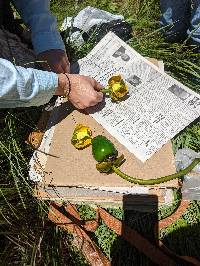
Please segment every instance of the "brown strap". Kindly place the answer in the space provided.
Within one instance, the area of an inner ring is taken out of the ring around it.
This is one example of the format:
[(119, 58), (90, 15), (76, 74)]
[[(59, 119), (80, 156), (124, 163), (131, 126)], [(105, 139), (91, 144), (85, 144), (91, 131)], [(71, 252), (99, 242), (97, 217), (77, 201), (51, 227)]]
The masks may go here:
[(101, 208), (98, 209), (100, 216), (106, 225), (113, 230), (116, 234), (121, 236), (128, 242), (132, 245), (136, 247), (139, 251), (146, 255), (149, 258), (156, 264), (162, 265), (166, 265), (170, 266), (172, 265), (176, 266), (176, 262), (162, 251), (158, 248), (150, 243), (148, 240), (143, 237), (133, 229), (132, 229), (128, 226), (124, 224), (120, 221)]
[[(200, 266), (200, 262), (196, 259), (192, 257), (184, 256), (180, 256), (175, 253), (166, 247), (162, 242), (163, 241), (158, 241), (158, 248), (152, 244), (146, 239), (139, 234), (139, 233), (111, 215), (108, 212), (101, 208), (97, 208), (97, 215), (96, 220), (86, 221), (82, 221), (80, 215), (73, 204), (68, 204), (65, 208), (68, 218), (57, 209), (61, 206), (53, 203), (51, 205), (51, 212), (49, 212), (49, 219), (65, 230), (69, 231), (75, 235), (75, 239), (74, 243), (83, 253), (88, 261), (92, 266), (101, 265), (110, 265), (110, 263), (107, 259), (99, 249), (93, 242), (85, 231), (90, 231), (94, 232), (97, 228), (99, 220), (99, 216), (104, 222), (104, 223), (118, 235), (122, 237), (128, 242), (135, 247), (141, 252), (151, 259), (155, 264), (164, 265), (176, 265), (175, 259), (177, 258), (193, 264), (199, 266)], [(159, 228), (163, 228), (167, 226), (173, 222), (181, 216), (189, 205), (189, 201), (183, 201), (179, 206), (179, 207), (173, 215), (159, 222)], [(158, 237), (156, 234), (156, 239)]]
[[(73, 234), (74, 236), (74, 245), (76, 245), (83, 254), (90, 265), (95, 266), (107, 266), (111, 265), (110, 262), (101, 251), (94, 243), (89, 236), (81, 227), (76, 224), (74, 224), (74, 222), (59, 211), (59, 206), (54, 203), (52, 203), (49, 211), (48, 218), (54, 223), (63, 229)], [(76, 210), (74, 209), (73, 213), (76, 213)], [(78, 218), (78, 216), (75, 217)]]
[[(184, 213), (188, 207), (190, 203), (190, 201), (184, 200), (182, 200), (180, 204), (174, 213), (170, 216), (158, 222), (158, 226), (159, 230), (160, 230), (167, 227), (173, 223), (181, 217)], [(162, 241), (159, 241), (158, 243), (160, 248), (167, 254), (172, 255), (170, 256), (176, 257), (185, 261), (193, 264), (197, 266), (200, 266), (200, 262), (196, 259), (192, 257), (186, 256), (180, 256), (174, 252), (164, 245)], [(157, 234), (157, 224), (156, 227), (155, 234)]]
[[(148, 241), (140, 235), (133, 229), (132, 229), (127, 226), (123, 225), (121, 221), (118, 220), (112, 216), (103, 209), (99, 207), (100, 216), (109, 228), (110, 228), (117, 234), (121, 236), (140, 251), (150, 258), (151, 260), (160, 265), (174, 265), (174, 264), (168, 264), (168, 259), (170, 263), (174, 263), (176, 262), (171, 262), (172, 258), (177, 258), (193, 264), (197, 266), (200, 266), (200, 262), (196, 259), (192, 257), (186, 256), (180, 256), (175, 253), (165, 246), (162, 241), (158, 241), (159, 246), (164, 252), (164, 258), (162, 252)], [(159, 221), (158, 226), (159, 224), (159, 229), (165, 228), (182, 216), (185, 211), (191, 202), (188, 201), (182, 201), (176, 211), (169, 217), (163, 220)], [(161, 264), (165, 262), (167, 264)], [(158, 237), (156, 234), (156, 239)], [(170, 258), (165, 256), (170, 256)], [(157, 229), (156, 233), (157, 234)]]
[(183, 200), (178, 207), (174, 213), (170, 216), (158, 222), (158, 226), (159, 230), (160, 230), (168, 226), (173, 223), (180, 218), (188, 207), (190, 203), (190, 201), (184, 200)]
[(99, 224), (98, 221), (99, 223), (98, 211), (97, 214), (96, 220), (92, 220), (82, 221), (80, 215), (76, 209), (76, 207), (72, 204), (68, 204), (65, 208), (65, 209), (71, 217), (70, 217), (72, 221), (80, 226), (82, 226), (86, 231), (95, 232)]

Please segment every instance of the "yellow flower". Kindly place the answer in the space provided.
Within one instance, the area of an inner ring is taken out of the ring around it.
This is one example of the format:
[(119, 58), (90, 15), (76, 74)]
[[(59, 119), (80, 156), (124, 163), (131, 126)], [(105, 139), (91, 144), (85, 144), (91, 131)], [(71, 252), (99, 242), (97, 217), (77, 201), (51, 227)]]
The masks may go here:
[(111, 77), (108, 82), (108, 88), (110, 96), (113, 99), (111, 100), (117, 101), (123, 98), (128, 92), (128, 85), (126, 84), (125, 83), (121, 76), (122, 75), (116, 75)]
[(90, 128), (81, 124), (79, 124), (75, 127), (71, 141), (72, 145), (77, 149), (82, 149), (90, 145), (91, 143), (92, 137), (92, 132)]

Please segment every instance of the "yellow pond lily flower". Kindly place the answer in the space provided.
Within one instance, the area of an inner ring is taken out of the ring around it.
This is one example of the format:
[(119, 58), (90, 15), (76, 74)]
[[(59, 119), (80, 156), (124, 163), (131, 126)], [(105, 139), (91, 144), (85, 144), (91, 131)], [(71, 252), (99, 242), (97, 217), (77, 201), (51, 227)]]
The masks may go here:
[(110, 97), (113, 99), (111, 100), (117, 101), (123, 98), (128, 92), (128, 85), (126, 84), (125, 83), (121, 76), (122, 75), (116, 75), (111, 77), (108, 82), (108, 87), (107, 87), (109, 91)]
[(92, 137), (92, 132), (90, 128), (84, 125), (80, 124), (79, 124), (75, 127), (71, 141), (72, 145), (77, 149), (82, 149), (90, 145), (91, 143)]

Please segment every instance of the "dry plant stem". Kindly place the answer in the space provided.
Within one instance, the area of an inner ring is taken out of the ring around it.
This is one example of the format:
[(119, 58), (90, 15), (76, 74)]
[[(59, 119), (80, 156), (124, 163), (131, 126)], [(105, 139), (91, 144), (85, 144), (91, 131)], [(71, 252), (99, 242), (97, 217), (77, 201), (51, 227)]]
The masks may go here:
[(116, 166), (112, 166), (113, 171), (118, 175), (124, 179), (132, 183), (133, 183), (141, 185), (151, 185), (163, 183), (180, 177), (187, 174), (188, 173), (199, 163), (200, 163), (200, 158), (196, 158), (189, 166), (182, 170), (176, 173), (170, 175), (148, 180), (140, 179), (130, 176), (120, 171)]

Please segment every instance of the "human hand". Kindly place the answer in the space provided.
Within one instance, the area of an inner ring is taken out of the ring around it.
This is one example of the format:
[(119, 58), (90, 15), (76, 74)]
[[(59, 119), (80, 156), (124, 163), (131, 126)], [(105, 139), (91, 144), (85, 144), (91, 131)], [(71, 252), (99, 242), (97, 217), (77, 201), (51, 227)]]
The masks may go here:
[(84, 109), (88, 107), (93, 106), (102, 101), (103, 99), (103, 93), (99, 91), (104, 87), (93, 78), (86, 76), (74, 74), (69, 75), (69, 76), (71, 83), (71, 91), (68, 98), (71, 103), (77, 108), (80, 109)]
[(44, 70), (48, 71), (52, 71), (59, 74), (60, 73), (69, 73), (70, 71), (70, 64), (67, 57), (66, 53), (62, 50), (56, 49), (51, 49), (53, 50), (48, 50), (41, 53), (37, 56), (37, 60), (42, 61), (41, 64)]
[[(90, 77), (74, 74), (68, 74), (69, 80), (68, 79), (64, 74), (60, 74), (59, 76), (58, 74), (58, 87), (55, 93), (55, 95), (60, 95), (58, 96), (67, 95), (69, 100), (76, 108), (80, 109), (84, 109), (88, 107), (93, 106), (102, 101), (103, 99), (103, 93), (99, 91), (104, 87), (94, 79)], [(69, 89), (69, 85), (70, 87), (70, 92)]]

